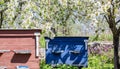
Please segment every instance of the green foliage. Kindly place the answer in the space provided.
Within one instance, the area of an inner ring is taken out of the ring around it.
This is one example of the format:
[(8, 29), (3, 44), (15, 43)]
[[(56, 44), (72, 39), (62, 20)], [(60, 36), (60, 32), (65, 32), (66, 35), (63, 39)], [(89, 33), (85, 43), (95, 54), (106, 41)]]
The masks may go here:
[(4, 4), (4, 0), (1, 0), (0, 2), (0, 6), (2, 4)]
[(40, 38), (40, 47), (45, 48), (45, 40), (43, 35), (41, 35)]
[(40, 69), (52, 69), (52, 67), (48, 65), (46, 65), (44, 60), (41, 60), (40, 63)]
[(55, 68), (47, 64), (46, 65), (44, 60), (41, 60), (40, 65), (40, 69), (79, 69), (77, 67), (65, 65), (59, 65), (56, 67)]
[(99, 35), (94, 35), (90, 36), (89, 40), (92, 41), (112, 41), (113, 39), (113, 35), (112, 34), (102, 33)]
[(99, 38), (100, 41), (112, 41), (113, 39), (113, 35), (111, 34), (104, 34), (104, 33), (100, 35)]
[[(81, 68), (84, 69), (114, 69), (113, 66), (114, 68), (113, 64), (113, 61), (109, 61), (108, 57), (103, 55), (104, 56), (100, 56), (96, 55), (98, 56), (89, 55), (88, 62), (88, 67), (86, 68)], [(47, 64), (46, 65), (44, 60), (41, 60), (40, 65), (40, 69), (78, 69), (78, 67), (71, 66), (65, 65), (58, 65), (58, 67), (56, 68), (54, 68)], [(107, 62), (108, 61), (110, 62)]]
[(90, 57), (89, 55), (88, 68), (82, 68), (85, 69), (114, 69), (113, 66), (114, 68), (112, 61), (108, 62), (105, 61), (109, 61), (108, 58), (109, 57), (103, 56), (95, 56), (91, 55)]

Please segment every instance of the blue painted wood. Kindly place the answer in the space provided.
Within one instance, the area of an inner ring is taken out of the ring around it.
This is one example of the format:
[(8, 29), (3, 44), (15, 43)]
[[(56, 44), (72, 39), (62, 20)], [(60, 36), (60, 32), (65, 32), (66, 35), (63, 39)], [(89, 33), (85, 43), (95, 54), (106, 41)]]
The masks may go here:
[(88, 52), (85, 48), (85, 44), (84, 40), (88, 40), (88, 37), (56, 37), (53, 39), (51, 39), (47, 37), (44, 38), (47, 40), (49, 40), (48, 47), (47, 49), (46, 47), (46, 63), (49, 64), (53, 65), (64, 64), (75, 66), (80, 66), (87, 67), (88, 65)]

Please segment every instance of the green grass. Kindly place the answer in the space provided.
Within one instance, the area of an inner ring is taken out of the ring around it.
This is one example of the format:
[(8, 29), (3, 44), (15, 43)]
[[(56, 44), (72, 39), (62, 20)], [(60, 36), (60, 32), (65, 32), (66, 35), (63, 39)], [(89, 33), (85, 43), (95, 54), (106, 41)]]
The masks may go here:
[(113, 39), (113, 35), (111, 34), (107, 34), (103, 33), (98, 36), (96, 35), (90, 36), (89, 40), (92, 41), (112, 41)]
[(40, 47), (45, 48), (45, 40), (43, 35), (41, 35), (40, 38)]
[[(88, 59), (88, 67), (87, 68), (82, 68), (82, 69), (114, 69), (113, 62), (111, 61), (110, 62), (107, 62), (107, 61), (109, 61), (107, 56), (99, 56), (99, 55), (96, 55), (96, 56), (90, 55)], [(78, 67), (75, 67), (75, 66), (68, 66), (68, 65), (58, 65), (58, 67), (57, 68), (53, 68), (53, 67), (47, 64), (45, 64), (45, 60), (41, 60), (41, 62), (40, 62), (40, 69), (78, 69)], [(106, 61), (106, 62), (105, 62)]]
[(107, 56), (103, 56), (105, 55), (101, 56), (95, 55), (97, 56), (90, 55), (92, 56), (89, 56), (88, 61), (88, 68), (82, 68), (85, 69), (114, 69), (113, 66), (114, 68), (113, 63), (112, 61), (108, 62), (106, 61), (109, 61)]

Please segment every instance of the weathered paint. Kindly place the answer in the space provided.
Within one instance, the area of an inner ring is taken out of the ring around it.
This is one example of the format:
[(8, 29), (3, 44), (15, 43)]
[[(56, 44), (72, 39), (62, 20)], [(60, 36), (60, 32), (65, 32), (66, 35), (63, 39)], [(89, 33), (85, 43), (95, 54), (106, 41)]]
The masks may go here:
[[(23, 65), (23, 66), (27, 66), (31, 69), (39, 69), (39, 59), (40, 58), (36, 57), (35, 53), (36, 55), (36, 46), (35, 48), (36, 42), (36, 36), (33, 34), (36, 32), (40, 32), (42, 31), (38, 29), (34, 30), (30, 29), (32, 30), (0, 30), (0, 50), (8, 50), (8, 52), (0, 53), (0, 66), (4, 66), (8, 68), (6, 69), (16, 69), (16, 66)], [(24, 50), (28, 51), (28, 49), (31, 53), (28, 54), (28, 53), (25, 54), (15, 53), (15, 49), (17, 51), (18, 49), (18, 51), (22, 50), (21, 51), (23, 50), (26, 51)]]
[(58, 64), (64, 64), (76, 66), (81, 67), (79, 66), (87, 67), (88, 63), (88, 53), (86, 40), (88, 40), (88, 37), (56, 37), (52, 39), (51, 39), (47, 37), (46, 38), (46, 42), (47, 40), (46, 45), (46, 63), (48, 64), (52, 64), (50, 65), (56, 66)]

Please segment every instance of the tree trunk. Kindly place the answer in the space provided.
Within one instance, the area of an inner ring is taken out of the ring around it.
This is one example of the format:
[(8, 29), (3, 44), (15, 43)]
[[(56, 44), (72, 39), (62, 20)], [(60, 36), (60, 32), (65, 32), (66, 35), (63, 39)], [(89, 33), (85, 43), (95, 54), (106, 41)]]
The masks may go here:
[(113, 39), (114, 51), (114, 69), (120, 69), (119, 62), (119, 60), (118, 49), (119, 47), (119, 33), (117, 34), (113, 34)]
[(1, 16), (0, 19), (1, 17), (0, 22), (0, 29), (2, 27), (3, 17), (3, 12), (1, 12), (0, 15)]

